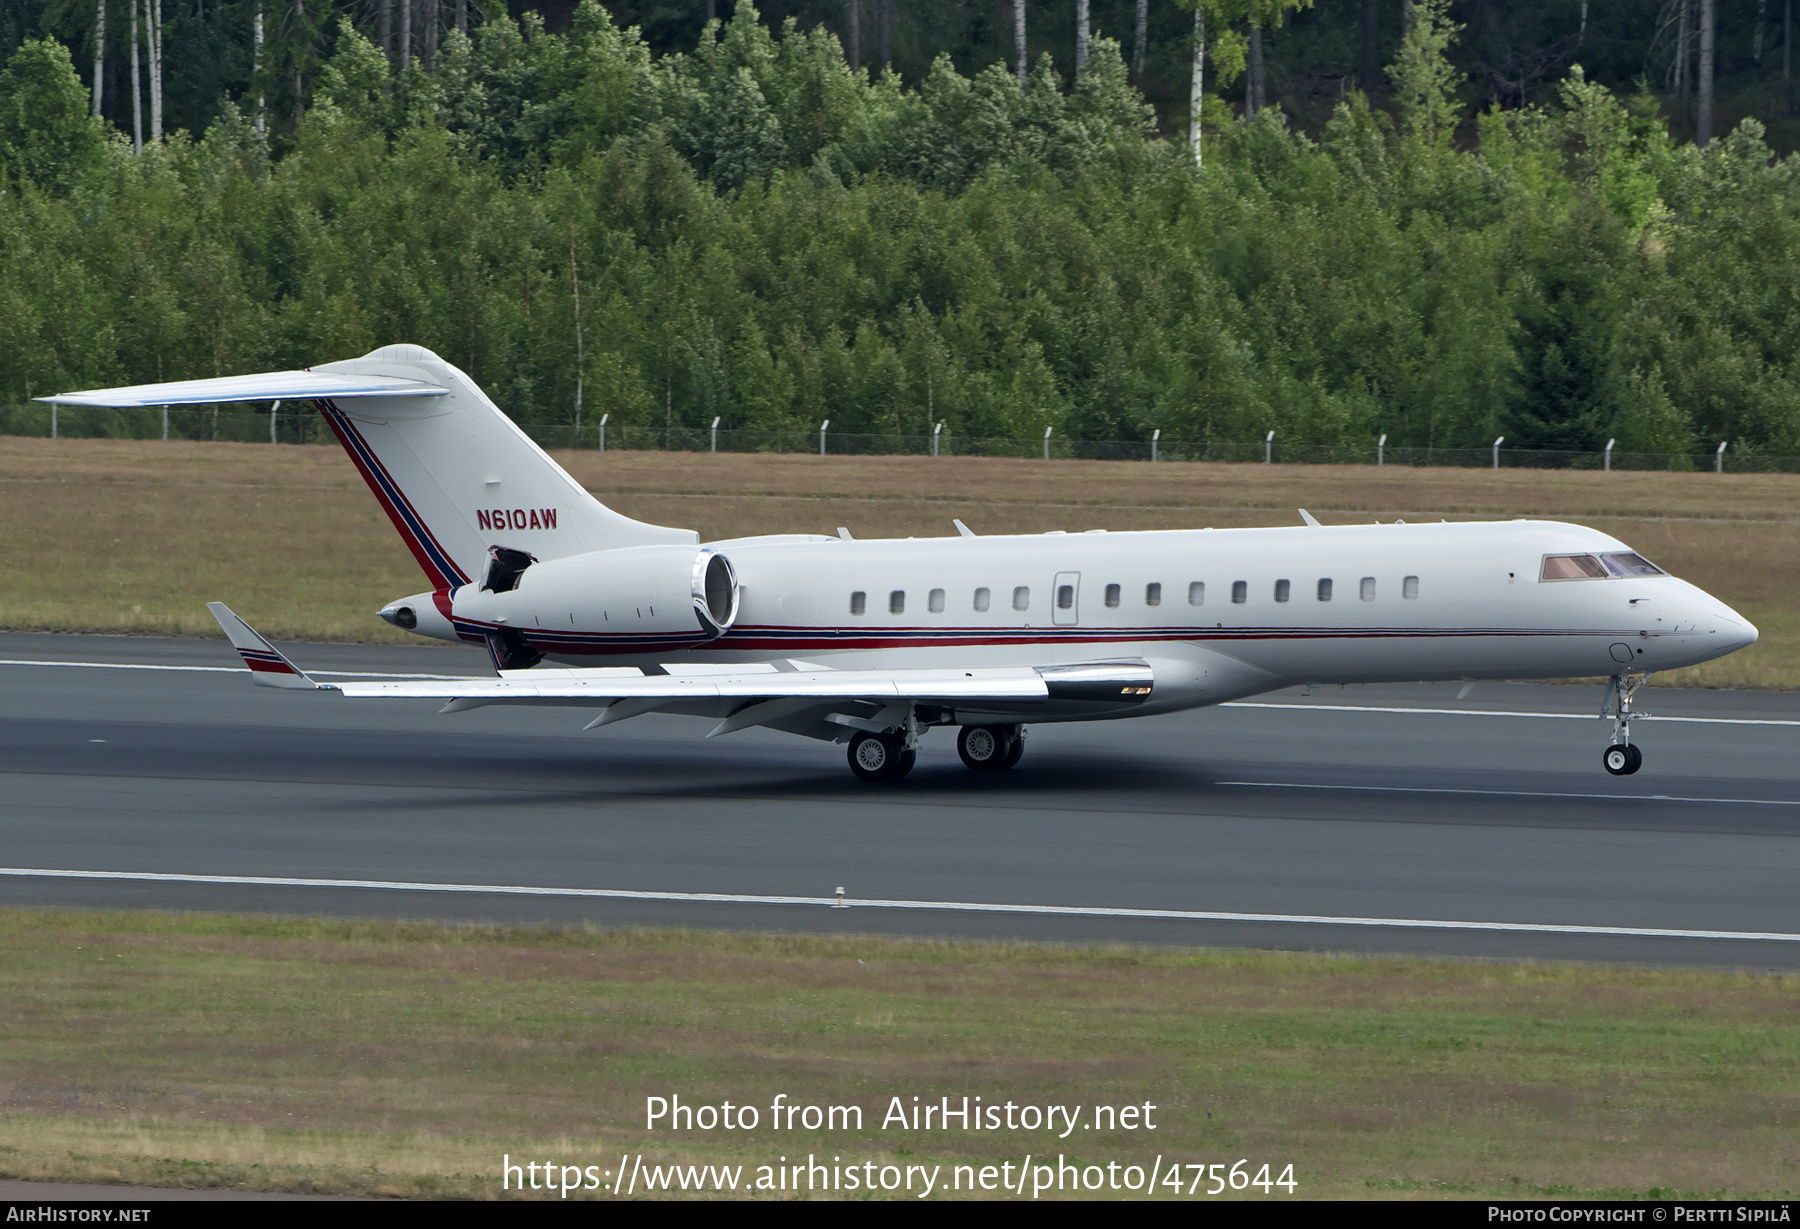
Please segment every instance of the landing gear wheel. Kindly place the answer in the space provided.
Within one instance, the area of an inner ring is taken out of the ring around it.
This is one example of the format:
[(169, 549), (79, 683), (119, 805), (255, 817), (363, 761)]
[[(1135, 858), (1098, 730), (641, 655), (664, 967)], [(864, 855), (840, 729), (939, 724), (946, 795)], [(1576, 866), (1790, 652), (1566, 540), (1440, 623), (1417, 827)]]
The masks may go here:
[(1006, 726), (964, 726), (958, 731), (957, 746), (959, 755), (967, 767), (974, 770), (1000, 770), (1011, 766), (1017, 759), (1022, 747)]
[(1631, 775), (1638, 771), (1642, 764), (1643, 759), (1641, 750), (1630, 744), (1615, 744), (1607, 748), (1603, 757), (1603, 765), (1609, 773), (1616, 776)]
[(877, 734), (864, 732), (856, 735), (851, 741), (848, 752), (848, 761), (852, 771), (860, 779), (866, 781), (898, 781), (910, 772), (916, 761), (916, 751), (904, 748), (899, 736), (891, 733)]
[(1003, 761), (1007, 748), (996, 727), (965, 726), (960, 728), (957, 738), (957, 749), (960, 757), (968, 768), (975, 770), (993, 770)]
[(1020, 762), (1025, 746), (1024, 728), (1015, 726), (1011, 729), (1010, 748), (1001, 767), (1009, 770)]

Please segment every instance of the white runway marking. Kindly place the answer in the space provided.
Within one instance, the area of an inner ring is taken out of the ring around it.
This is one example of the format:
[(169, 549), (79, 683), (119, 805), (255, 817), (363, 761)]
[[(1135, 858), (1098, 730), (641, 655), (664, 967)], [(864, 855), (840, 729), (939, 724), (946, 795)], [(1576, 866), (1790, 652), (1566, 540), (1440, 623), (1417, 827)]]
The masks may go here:
[[(1592, 721), (1605, 719), (1596, 714), (1487, 710), (1312, 704), (1288, 702), (1235, 701), (1218, 705), (1222, 707), (1425, 715), (1567, 719)], [(1800, 726), (1800, 719), (1762, 719), (1680, 716), (1657, 716), (1646, 713), (1636, 713), (1632, 719), (1641, 721), (1764, 726)]]
[[(1800, 933), (1599, 926), (1546, 923), (1518, 923), (1230, 912), (847, 898), (846, 907), (861, 908), (1135, 918), (1150, 920), (1188, 920), (1568, 934), (1574, 935), (1800, 942)], [(17, 868), (0, 868), (0, 876), (250, 886), (370, 889), (394, 891), (618, 899), (702, 903), (837, 906), (836, 897), (815, 897), (648, 891), (392, 881)]]
[[(225, 673), (247, 675), (251, 672), (242, 667), (58, 661), (0, 659), (0, 666), (39, 666), (131, 670)], [(318, 670), (308, 670), (311, 675), (337, 677), (410, 680), (455, 680), (471, 676), (455, 676), (432, 674), (407, 674)]]
[(1613, 794), (1573, 792), (1475, 789), (1448, 787), (1419, 787), (1242, 781), (1218, 781), (1213, 784), (1224, 786), (1303, 790), (1385, 792), (1492, 796), (1647, 802), (1654, 801), (1718, 804), (1800, 806), (1800, 800), (1775, 800), (1744, 798)]

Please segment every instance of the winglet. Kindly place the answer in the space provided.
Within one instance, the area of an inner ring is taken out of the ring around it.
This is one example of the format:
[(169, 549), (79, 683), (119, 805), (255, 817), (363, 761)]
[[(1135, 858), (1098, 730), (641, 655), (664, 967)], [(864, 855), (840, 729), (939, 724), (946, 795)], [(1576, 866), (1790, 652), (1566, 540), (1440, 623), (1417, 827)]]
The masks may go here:
[(1298, 510), (1304, 523), (1310, 527), (1322, 527), (1320, 522), (1309, 512), (1306, 509), (1302, 508)]
[(210, 602), (208, 608), (249, 668), (257, 685), (287, 689), (320, 689), (320, 685), (298, 669), (223, 603)]

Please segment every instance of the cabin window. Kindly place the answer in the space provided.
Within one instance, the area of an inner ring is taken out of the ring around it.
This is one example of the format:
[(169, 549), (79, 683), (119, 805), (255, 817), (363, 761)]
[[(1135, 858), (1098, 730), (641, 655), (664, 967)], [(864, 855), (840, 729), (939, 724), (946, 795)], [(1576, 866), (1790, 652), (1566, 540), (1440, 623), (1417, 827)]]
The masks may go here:
[(1204, 604), (1205, 598), (1205, 582), (1193, 581), (1188, 587), (1188, 603), (1192, 606), (1200, 606)]
[(984, 586), (974, 590), (973, 607), (976, 612), (987, 612), (990, 608), (990, 590)]
[(1329, 578), (1320, 578), (1317, 583), (1317, 600), (1321, 602), (1331, 602), (1333, 594), (1333, 580)]
[(1275, 582), (1274, 591), (1274, 600), (1278, 603), (1285, 603), (1289, 601), (1291, 590), (1290, 581), (1286, 579), (1280, 579)]
[(1417, 600), (1419, 592), (1419, 577), (1415, 575), (1404, 577), (1402, 595), (1404, 600)]
[(1030, 587), (1020, 586), (1013, 590), (1012, 606), (1015, 611), (1028, 611), (1030, 603)]
[(1246, 581), (1239, 580), (1232, 583), (1232, 603), (1241, 605), (1247, 603), (1247, 593), (1248, 589)]
[(945, 608), (945, 591), (941, 589), (932, 589), (928, 596), (928, 608), (931, 613), (942, 613)]
[(1376, 579), (1372, 577), (1363, 577), (1360, 582), (1360, 599), (1365, 602), (1373, 602), (1376, 598)]
[(1115, 583), (1106, 585), (1104, 593), (1104, 605), (1109, 608), (1116, 608), (1120, 605), (1121, 597), (1121, 586)]
[(1056, 593), (1056, 605), (1059, 610), (1070, 610), (1074, 608), (1075, 592), (1075, 586), (1066, 584), (1057, 586)]
[(1604, 565), (1593, 555), (1582, 554), (1578, 555), (1550, 555), (1544, 557), (1540, 577), (1542, 581), (1601, 579), (1606, 578), (1608, 573)]
[(898, 615), (904, 613), (906, 600), (904, 591), (897, 590), (890, 592), (889, 607), (890, 614)]
[(849, 611), (852, 616), (862, 616), (866, 610), (866, 593), (862, 591), (855, 591), (850, 596)]
[(1145, 589), (1145, 605), (1151, 607), (1160, 606), (1162, 598), (1162, 585), (1158, 583), (1148, 583)]

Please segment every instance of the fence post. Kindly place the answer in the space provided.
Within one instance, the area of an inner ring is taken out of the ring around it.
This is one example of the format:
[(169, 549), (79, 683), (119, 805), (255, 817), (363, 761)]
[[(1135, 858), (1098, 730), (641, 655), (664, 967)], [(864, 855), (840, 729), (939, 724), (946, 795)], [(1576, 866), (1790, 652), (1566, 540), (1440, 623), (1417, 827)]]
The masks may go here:
[(1378, 439), (1377, 448), (1377, 463), (1378, 467), (1384, 466), (1384, 451), (1387, 434), (1383, 432)]
[(599, 422), (598, 427), (598, 450), (602, 452), (606, 451), (606, 428), (610, 417), (610, 413), (605, 413)]
[(941, 432), (944, 424), (940, 422), (934, 426), (932, 437), (932, 452), (931, 454), (934, 458), (939, 456), (939, 445)]
[(1723, 455), (1727, 447), (1728, 441), (1721, 441), (1716, 451), (1715, 458), (1715, 473), (1722, 474), (1722, 465)]
[(721, 418), (716, 415), (711, 424), (710, 451), (716, 454), (717, 450), (717, 438), (719, 425)]
[(277, 443), (277, 413), (282, 402), (278, 400), (271, 403), (270, 414), (270, 441), (273, 446)]
[(827, 455), (827, 431), (831, 421), (827, 419), (821, 423), (819, 430), (819, 455), (823, 456)]
[(1158, 460), (1158, 444), (1160, 437), (1160, 429), (1154, 429), (1151, 442), (1151, 462), (1154, 463)]
[(169, 406), (165, 404), (162, 408), (162, 439), (165, 443), (169, 438)]
[(1616, 439), (1609, 439), (1604, 449), (1604, 453), (1603, 470), (1607, 472), (1611, 471), (1611, 458)]
[(1265, 440), (1265, 464), (1272, 464), (1272, 442), (1275, 433), (1272, 430), (1267, 433)]
[(58, 411), (59, 407), (57, 403), (51, 402), (51, 430), (50, 437), (54, 439), (58, 438)]
[(1043, 459), (1047, 461), (1050, 459), (1049, 452), (1049, 443), (1053, 429), (1053, 427), (1047, 427), (1044, 433), (1043, 442)]
[(1501, 445), (1506, 437), (1502, 436), (1496, 439), (1492, 447), (1493, 451), (1493, 456), (1492, 467), (1497, 470), (1499, 467), (1499, 451)]

